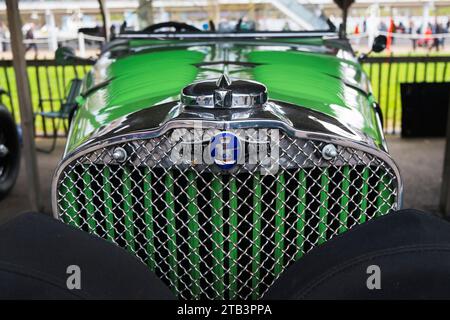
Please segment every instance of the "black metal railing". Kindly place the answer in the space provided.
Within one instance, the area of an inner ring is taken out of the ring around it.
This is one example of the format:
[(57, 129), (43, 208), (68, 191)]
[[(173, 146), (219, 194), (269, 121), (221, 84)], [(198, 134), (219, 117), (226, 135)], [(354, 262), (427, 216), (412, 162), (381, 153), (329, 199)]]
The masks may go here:
[(373, 92), (377, 99), (383, 112), (384, 128), (386, 134), (397, 134), (401, 132), (401, 117), (402, 115), (400, 87), (400, 83), (435, 82), (443, 82), (450, 81), (450, 56), (385, 56), (381, 57), (369, 57), (364, 61), (363, 66), (370, 78)]
[[(371, 79), (373, 91), (382, 108), (386, 134), (397, 134), (401, 132), (401, 107), (400, 84), (407, 82), (439, 82), (450, 81), (450, 56), (383, 56), (381, 57), (369, 57), (363, 63), (363, 67)], [(30, 86), (34, 111), (36, 113), (59, 111), (66, 95), (67, 86), (73, 78), (82, 78), (91, 67), (92, 62), (86, 61), (80, 61), (75, 64), (65, 65), (57, 65), (54, 60), (46, 59), (27, 60)], [(9, 92), (9, 96), (0, 97), (0, 101), (6, 105), (11, 111), (15, 120), (20, 123), (17, 93), (15, 83), (15, 78), (11, 60), (0, 60), (0, 86)], [(49, 118), (39, 115), (35, 115), (35, 132), (38, 137), (53, 137), (57, 135), (63, 136), (67, 134), (67, 123), (58, 121), (53, 118)]]
[[(90, 69), (92, 62), (86, 61), (80, 61), (75, 64), (65, 65), (58, 65), (54, 60), (46, 59), (27, 60), (27, 66), (33, 109), (35, 116), (35, 135), (41, 137), (53, 137), (57, 135), (63, 136), (67, 135), (67, 125), (66, 120), (60, 120), (53, 117), (46, 117), (40, 114), (51, 112), (58, 112), (64, 102), (70, 81), (75, 78), (82, 78)], [(9, 94), (1, 98), (1, 102), (10, 110), (17, 123), (20, 122), (19, 104), (15, 81), (15, 76), (12, 64), (12, 60), (0, 60), (0, 87), (6, 90)]]

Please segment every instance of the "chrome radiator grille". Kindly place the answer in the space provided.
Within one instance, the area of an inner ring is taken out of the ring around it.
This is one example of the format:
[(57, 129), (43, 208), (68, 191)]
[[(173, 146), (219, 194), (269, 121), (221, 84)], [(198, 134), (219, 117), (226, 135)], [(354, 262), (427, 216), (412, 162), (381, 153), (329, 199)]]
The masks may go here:
[[(293, 138), (281, 133), (279, 139), (279, 170), (272, 174), (263, 174), (260, 165), (239, 164), (232, 170), (224, 172), (213, 165), (189, 164), (173, 164), (169, 155), (174, 146), (168, 131), (164, 136), (143, 140), (135, 140), (98, 149), (82, 155), (68, 163), (58, 175), (56, 197), (58, 215), (65, 222), (124, 247), (138, 257), (183, 299), (256, 299), (262, 297), (280, 274), (291, 264), (313, 248), (359, 224), (395, 209), (398, 202), (398, 177), (388, 164), (374, 155), (352, 148), (337, 145), (338, 156), (329, 162), (321, 156), (325, 142)], [(112, 154), (118, 146), (128, 151), (128, 159), (122, 163), (115, 161)]]

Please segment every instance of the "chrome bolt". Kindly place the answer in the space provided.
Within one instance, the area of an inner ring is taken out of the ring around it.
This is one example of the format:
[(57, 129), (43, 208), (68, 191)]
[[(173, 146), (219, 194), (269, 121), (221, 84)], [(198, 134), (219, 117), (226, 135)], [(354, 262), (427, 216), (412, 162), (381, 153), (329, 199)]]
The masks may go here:
[(128, 156), (126, 151), (125, 149), (121, 147), (116, 147), (118, 148), (115, 148), (112, 156), (114, 160), (115, 160), (118, 162), (122, 162), (126, 161)]
[(3, 144), (0, 144), (0, 157), (5, 157), (9, 152), (8, 148)]
[(322, 155), (325, 160), (331, 160), (335, 158), (338, 155), (336, 147), (332, 144), (326, 144), (322, 150)]

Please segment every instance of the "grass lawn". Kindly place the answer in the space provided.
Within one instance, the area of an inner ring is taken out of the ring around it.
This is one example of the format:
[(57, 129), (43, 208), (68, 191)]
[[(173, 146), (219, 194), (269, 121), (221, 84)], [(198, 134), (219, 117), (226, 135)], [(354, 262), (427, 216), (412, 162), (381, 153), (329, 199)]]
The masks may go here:
[[(372, 89), (380, 104), (384, 114), (387, 132), (391, 132), (394, 128), (399, 131), (401, 120), (401, 108), (400, 83), (407, 82), (417, 82), (450, 81), (450, 63), (438, 62), (440, 63), (392, 63), (370, 64), (366, 63), (362, 66), (371, 79)], [(64, 98), (66, 89), (69, 83), (75, 76), (82, 77), (89, 68), (88, 66), (71, 66), (63, 67), (59, 66), (39, 67), (29, 66), (28, 71), (34, 111), (57, 111), (60, 107), (60, 100)], [(18, 102), (13, 67), (0, 67), (0, 85), (11, 93), (12, 101), (4, 97), (3, 102), (12, 109), (19, 122)], [(60, 131), (64, 132), (64, 127), (50, 119), (44, 119), (40, 116), (36, 116), (36, 133), (52, 135), (55, 125), (59, 127)]]

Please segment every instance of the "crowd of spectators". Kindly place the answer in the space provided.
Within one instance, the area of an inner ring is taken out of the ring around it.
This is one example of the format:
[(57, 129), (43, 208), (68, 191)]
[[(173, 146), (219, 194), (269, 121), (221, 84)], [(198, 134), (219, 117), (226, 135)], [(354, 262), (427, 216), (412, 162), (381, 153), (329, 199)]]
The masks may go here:
[(409, 27), (406, 31), (410, 34), (423, 34), (423, 37), (416, 39), (412, 39), (412, 46), (414, 51), (418, 46), (420, 47), (427, 48), (431, 51), (433, 48), (437, 51), (444, 48), (445, 41), (445, 37), (431, 36), (434, 35), (439, 35), (448, 33), (450, 28), (450, 20), (444, 25), (436, 21), (433, 23), (428, 23), (424, 29), (422, 25), (416, 27), (412, 21)]
[[(397, 35), (400, 34), (408, 35), (414, 51), (418, 48), (424, 48), (430, 51), (434, 49), (434, 50), (438, 51), (444, 48), (446, 36), (450, 31), (450, 18), (447, 23), (442, 23), (435, 19), (433, 23), (429, 21), (425, 26), (421, 24), (417, 24), (412, 20), (410, 20), (407, 26), (401, 21), (397, 23), (391, 18), (388, 23), (381, 21), (378, 27), (378, 31), (386, 33), (388, 37), (388, 45), (391, 45), (395, 43)], [(367, 29), (367, 22), (363, 21), (361, 28), (358, 24), (355, 27), (354, 34), (365, 33)], [(442, 37), (438, 36), (442, 34)]]

